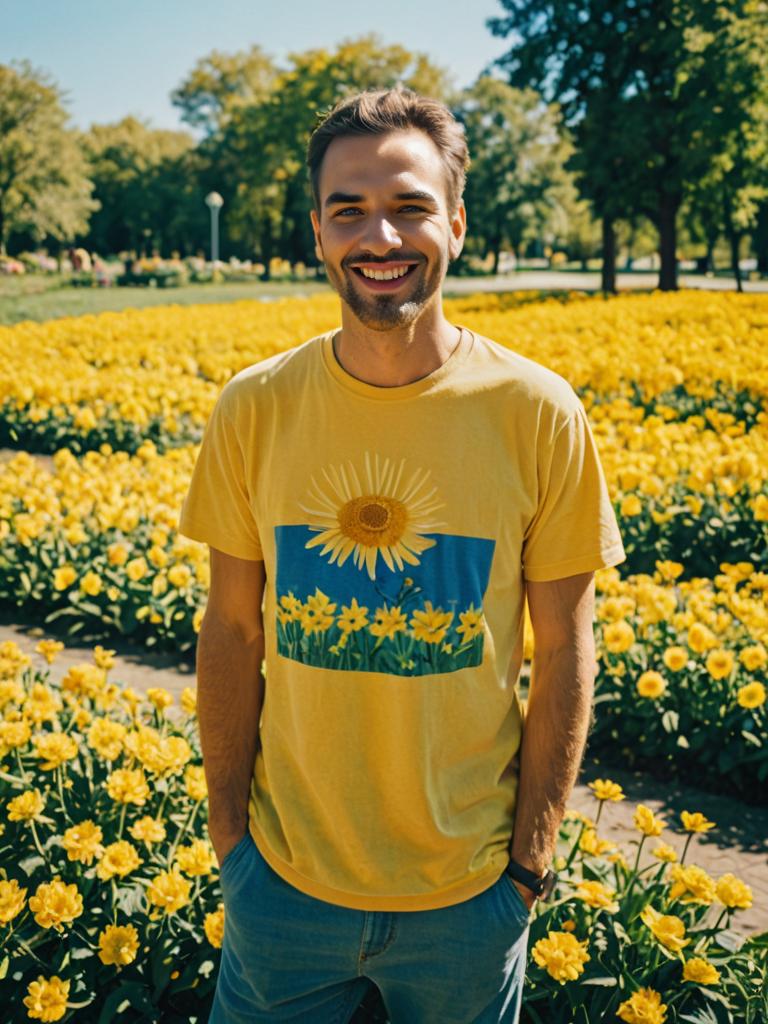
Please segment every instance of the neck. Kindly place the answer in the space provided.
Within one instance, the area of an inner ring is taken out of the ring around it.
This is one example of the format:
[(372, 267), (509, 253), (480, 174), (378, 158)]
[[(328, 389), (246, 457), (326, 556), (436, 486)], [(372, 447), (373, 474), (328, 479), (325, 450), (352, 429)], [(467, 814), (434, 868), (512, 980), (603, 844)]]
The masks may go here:
[(461, 339), (461, 330), (446, 319), (440, 306), (435, 311), (426, 310), (416, 322), (388, 331), (377, 331), (365, 325), (342, 303), (342, 329), (334, 338), (335, 357), (346, 372), (365, 383), (382, 387), (402, 386), (423, 378), (436, 370), (451, 356)]

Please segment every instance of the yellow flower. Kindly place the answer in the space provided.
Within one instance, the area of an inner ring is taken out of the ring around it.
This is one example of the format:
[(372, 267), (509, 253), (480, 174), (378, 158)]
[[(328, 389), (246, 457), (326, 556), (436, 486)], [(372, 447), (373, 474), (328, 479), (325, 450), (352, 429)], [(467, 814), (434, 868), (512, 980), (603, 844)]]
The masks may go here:
[(62, 705), (57, 696), (46, 686), (36, 682), (24, 704), (24, 714), (38, 726), (45, 721), (54, 721)]
[(0, 721), (0, 757), (2, 757), (11, 750), (26, 745), (31, 737), (31, 729), (29, 723), (25, 720), (18, 721)]
[(690, 981), (700, 985), (708, 985), (717, 984), (720, 980), (720, 974), (713, 964), (703, 958), (695, 957), (686, 961), (683, 970), (683, 980)]
[(621, 785), (612, 781), (598, 778), (588, 784), (589, 788), (593, 790), (595, 797), (600, 801), (608, 801), (617, 802), (626, 799)]
[(147, 898), (149, 903), (169, 914), (174, 913), (189, 902), (191, 883), (179, 874), (178, 868), (163, 872), (156, 876), (147, 888)]
[(655, 561), (656, 569), (663, 581), (668, 582), (673, 582), (684, 572), (684, 566), (680, 563), (667, 560), (668, 561)]
[(51, 883), (42, 883), (38, 886), (34, 896), (29, 898), (29, 908), (33, 912), (36, 923), (42, 928), (54, 928), (58, 931), (62, 931), (64, 923), (69, 923), (82, 914), (83, 910), (83, 900), (75, 884), (64, 884), (60, 878), (55, 878)]
[(40, 817), (44, 807), (44, 799), (42, 795), (37, 789), (33, 788), (24, 792), (9, 801), (8, 806), (8, 818), (12, 821), (26, 821), (35, 820)]
[(106, 672), (114, 666), (114, 658), (116, 650), (106, 649), (99, 644), (94, 647), (94, 661), (97, 667)]
[(153, 704), (158, 711), (162, 711), (173, 704), (173, 697), (167, 689), (160, 687), (146, 689), (146, 698)]
[(64, 565), (54, 569), (54, 589), (61, 591), (68, 589), (73, 585), (77, 578), (77, 573), (73, 566), (69, 565)]
[(619, 904), (615, 900), (615, 890), (609, 888), (599, 881), (591, 880), (581, 880), (578, 885), (575, 894), (576, 898), (580, 899), (593, 909), (604, 909), (611, 913), (616, 913), (619, 909)]
[(634, 823), (636, 828), (642, 833), (647, 836), (657, 836), (661, 834), (666, 823), (662, 818), (654, 815), (651, 809), (642, 804), (639, 804), (634, 815)]
[(102, 591), (102, 579), (98, 574), (92, 571), (88, 571), (80, 580), (80, 589), (89, 596), (96, 596)]
[(103, 670), (94, 665), (87, 663), (81, 663), (70, 667), (62, 680), (61, 686), (64, 691), (82, 697), (87, 697), (94, 700), (101, 691), (105, 682), (105, 674)]
[(168, 554), (160, 545), (153, 545), (148, 552), (148, 557), (153, 566), (157, 568), (161, 568), (165, 567), (168, 561)]
[(189, 715), (192, 715), (196, 714), (196, 690), (190, 687), (184, 687), (181, 694), (179, 701), (181, 707), (184, 712)]
[(138, 582), (148, 573), (148, 566), (146, 560), (142, 557), (137, 557), (126, 563), (126, 573), (131, 581)]
[(650, 929), (659, 942), (673, 952), (677, 952), (690, 943), (690, 939), (685, 938), (685, 924), (680, 918), (673, 915), (663, 915), (650, 906), (646, 906), (641, 912), (640, 916), (642, 920)]
[(665, 692), (666, 688), (666, 683), (661, 674), (656, 671), (650, 670), (642, 673), (637, 682), (637, 690), (641, 697), (654, 699), (657, 698)]
[(62, 838), (62, 845), (67, 852), (68, 859), (89, 865), (100, 852), (103, 835), (101, 828), (88, 818), (82, 822), (66, 829)]
[(430, 601), (426, 601), (423, 610), (415, 610), (411, 618), (410, 623), (415, 638), (429, 644), (438, 644), (443, 640), (453, 618), (453, 612), (445, 612), (439, 608), (435, 609)]
[(116, 567), (124, 565), (128, 558), (128, 550), (124, 544), (117, 542), (110, 545), (107, 549), (107, 558), (110, 565)]
[(188, 587), (193, 578), (192, 572), (186, 564), (177, 563), (168, 570), (168, 578), (170, 583), (178, 589)]
[(722, 649), (714, 649), (708, 655), (706, 661), (706, 667), (710, 674), (715, 679), (722, 679), (729, 675), (734, 665), (734, 656), (732, 652)]
[(106, 718), (96, 718), (90, 728), (87, 735), (87, 741), (90, 747), (96, 751), (103, 759), (110, 761), (116, 760), (123, 749), (123, 741), (127, 733), (126, 727), (118, 721)]
[(342, 615), (337, 619), (337, 623), (340, 629), (344, 633), (356, 632), (368, 625), (369, 621), (367, 617), (368, 609), (366, 606), (359, 606), (356, 598), (353, 597), (350, 606), (342, 605)]
[(407, 626), (406, 614), (402, 613), (399, 606), (389, 607), (385, 606), (376, 610), (374, 622), (369, 628), (370, 633), (377, 638), (393, 638), (395, 634), (406, 630)]
[(180, 870), (189, 875), (194, 876), (208, 875), (212, 872), (214, 865), (213, 853), (208, 843), (200, 839), (196, 839), (188, 846), (179, 847), (176, 854), (176, 861)]
[(712, 878), (702, 869), (695, 865), (673, 865), (670, 871), (671, 884), (669, 893), (670, 899), (679, 899), (684, 903), (696, 903), (709, 906), (715, 898), (715, 884)]
[(334, 616), (337, 606), (336, 602), (330, 602), (328, 597), (317, 587), (315, 594), (308, 597), (306, 603), (302, 606), (301, 619), (302, 628), (306, 634), (312, 635), (313, 633), (326, 631), (334, 624)]
[(27, 988), (28, 995), (23, 1000), (29, 1018), (47, 1022), (59, 1021), (66, 1013), (70, 986), (69, 980), (65, 981), (55, 975), (47, 979), (42, 975), (30, 983)]
[(716, 882), (716, 898), (728, 908), (747, 909), (752, 906), (752, 889), (731, 873), (726, 873)]
[(756, 671), (764, 667), (768, 664), (768, 653), (762, 644), (756, 644), (742, 649), (739, 654), (739, 659), (744, 666), (749, 671)]
[(586, 950), (587, 940), (580, 942), (570, 932), (552, 931), (534, 945), (532, 955), (538, 966), (544, 968), (552, 978), (562, 984), (577, 979), (584, 969), (584, 963), (591, 959)]
[(140, 761), (145, 769), (160, 777), (180, 771), (192, 756), (192, 751), (187, 741), (181, 736), (163, 736), (151, 727), (140, 726), (138, 730), (128, 733), (124, 742), (125, 748)]
[(186, 791), (190, 798), (196, 801), (201, 801), (205, 799), (207, 795), (207, 786), (203, 767), (196, 765), (189, 765), (185, 771), (184, 778)]
[(68, 735), (61, 733), (45, 733), (35, 736), (33, 739), (36, 755), (41, 761), (40, 767), (44, 770), (52, 770), (77, 756), (78, 752), (78, 746), (74, 739)]
[(642, 503), (636, 495), (632, 494), (625, 497), (622, 501), (620, 507), (620, 515), (624, 518), (628, 518), (638, 516), (642, 511)]
[(224, 908), (223, 903), (219, 903), (216, 911), (207, 914), (204, 920), (204, 930), (207, 938), (211, 945), (216, 948), (221, 948), (223, 940), (224, 926)]
[(764, 704), (766, 700), (766, 690), (764, 685), (759, 682), (752, 682), (738, 689), (737, 696), (737, 700), (738, 704), (746, 709), (753, 709)]
[(124, 966), (131, 963), (136, 957), (139, 945), (138, 933), (133, 925), (119, 926), (112, 924), (106, 927), (99, 935), (99, 958), (103, 964), (108, 965)]
[(193, 630), (195, 633), (199, 633), (201, 628), (202, 622), (204, 615), (204, 608), (199, 608), (194, 612), (193, 619)]
[(598, 838), (596, 832), (593, 828), (586, 828), (581, 835), (579, 842), (579, 847), (583, 852), (599, 856), (616, 848), (615, 844), (605, 839)]
[(617, 1012), (618, 1017), (627, 1024), (665, 1024), (667, 1004), (661, 1003), (661, 995), (653, 989), (647, 988), (641, 988), (630, 997), (619, 1005)]
[(609, 623), (603, 628), (603, 643), (607, 651), (615, 654), (627, 652), (632, 646), (635, 640), (635, 635), (633, 629), (626, 620), (622, 619)]
[(462, 636), (462, 643), (469, 643), (476, 636), (483, 632), (483, 616), (482, 609), (475, 609), (473, 603), (467, 610), (459, 614), (460, 625), (456, 627), (456, 632)]
[(130, 827), (129, 832), (134, 839), (142, 841), (149, 845), (152, 843), (162, 841), (166, 835), (166, 830), (164, 824), (160, 821), (148, 815), (146, 815), (139, 819)]
[(691, 832), (705, 832), (717, 826), (715, 822), (710, 821), (700, 812), (691, 813), (684, 810), (681, 814), (681, 819), (684, 829)]
[(149, 797), (150, 793), (145, 776), (141, 769), (117, 769), (110, 774), (105, 782), (109, 796), (118, 803), (143, 805)]
[(702, 653), (716, 646), (717, 642), (716, 637), (708, 627), (700, 622), (694, 622), (689, 629), (687, 635), (687, 642), (689, 647), (697, 653)]
[(686, 667), (688, 660), (688, 653), (685, 648), (678, 646), (671, 646), (664, 651), (663, 660), (666, 667), (671, 671), (677, 672)]
[(65, 647), (62, 642), (49, 639), (44, 639), (39, 641), (35, 648), (36, 652), (42, 655), (48, 664), (52, 664), (56, 656)]
[(11, 879), (9, 880), (0, 880), (0, 923), (6, 924), (15, 918), (24, 908), (27, 889), (19, 887), (17, 880)]
[(674, 848), (665, 843), (660, 843), (651, 853), (660, 860), (667, 862), (677, 862), (677, 854)]
[(96, 872), (101, 881), (105, 881), (115, 876), (124, 877), (136, 869), (142, 862), (135, 847), (126, 840), (120, 840), (107, 845), (99, 861)]

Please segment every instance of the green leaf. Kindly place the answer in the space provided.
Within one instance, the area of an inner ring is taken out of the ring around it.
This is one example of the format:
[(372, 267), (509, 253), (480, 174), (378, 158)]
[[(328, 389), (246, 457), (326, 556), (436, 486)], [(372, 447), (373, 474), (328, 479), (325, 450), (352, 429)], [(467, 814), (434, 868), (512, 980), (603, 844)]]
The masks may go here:
[(681, 735), (677, 737), (677, 746), (685, 749), (689, 749), (689, 743), (685, 736)]
[(665, 731), (669, 733), (677, 731), (679, 723), (679, 713), (673, 709), (667, 709), (662, 716), (662, 725)]
[(741, 733), (742, 737), (748, 742), (753, 744), (758, 747), (762, 747), (762, 742), (760, 738), (754, 734), (746, 730), (742, 730)]

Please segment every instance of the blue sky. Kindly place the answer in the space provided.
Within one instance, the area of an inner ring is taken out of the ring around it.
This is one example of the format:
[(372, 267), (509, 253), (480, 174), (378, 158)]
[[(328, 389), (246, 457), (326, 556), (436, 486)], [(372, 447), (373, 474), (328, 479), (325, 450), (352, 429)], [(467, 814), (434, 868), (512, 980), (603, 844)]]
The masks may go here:
[(452, 73), (458, 86), (469, 85), (488, 63), (505, 51), (505, 41), (492, 36), (485, 26), (486, 19), (504, 13), (497, 0), (387, 0), (379, 4), (332, 0), (153, 0), (25, 0), (0, 0), (0, 64), (25, 58), (51, 74), (65, 94), (65, 104), (76, 127), (86, 129), (93, 123), (113, 122), (129, 114), (149, 119), (156, 128), (183, 128), (169, 98), (170, 91), (180, 83), (198, 59), (215, 49), (231, 53), (257, 43), (279, 61), (291, 52), (316, 47), (332, 47), (343, 39), (377, 31), (385, 43), (396, 43), (424, 52)]

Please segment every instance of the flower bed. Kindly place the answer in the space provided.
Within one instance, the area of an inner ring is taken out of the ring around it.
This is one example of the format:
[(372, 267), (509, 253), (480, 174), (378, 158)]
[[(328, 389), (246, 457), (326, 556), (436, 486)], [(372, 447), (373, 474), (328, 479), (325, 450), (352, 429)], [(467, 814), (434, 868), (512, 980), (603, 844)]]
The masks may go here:
[[(12, 643), (0, 644), (0, 912), (0, 1000), (7, 1020), (174, 1022), (206, 1021), (210, 1006), (224, 924), (216, 863), (205, 833), (207, 803), (194, 718), (194, 691), (184, 690), (177, 705), (167, 690), (151, 689), (142, 695), (111, 681), (112, 652), (96, 647), (93, 662), (73, 666), (55, 683), (42, 663), (54, 661), (62, 644), (43, 639), (35, 665)], [(643, 804), (635, 812), (638, 839), (625, 851), (598, 835), (603, 805), (624, 798), (620, 788), (606, 779), (592, 783), (597, 801), (594, 820), (572, 811), (562, 826), (556, 865), (561, 875), (553, 902), (538, 907), (532, 920), (523, 1019), (538, 1024), (564, 1024), (619, 1019), (629, 1022), (758, 1021), (765, 1004), (767, 936), (741, 939), (729, 927), (735, 915), (752, 904), (751, 888), (730, 873), (714, 879), (691, 861), (692, 835), (716, 827), (697, 812), (683, 813), (677, 836)]]

